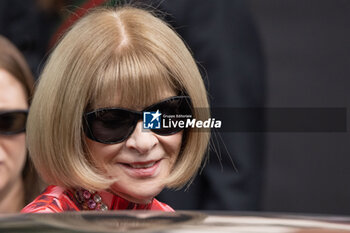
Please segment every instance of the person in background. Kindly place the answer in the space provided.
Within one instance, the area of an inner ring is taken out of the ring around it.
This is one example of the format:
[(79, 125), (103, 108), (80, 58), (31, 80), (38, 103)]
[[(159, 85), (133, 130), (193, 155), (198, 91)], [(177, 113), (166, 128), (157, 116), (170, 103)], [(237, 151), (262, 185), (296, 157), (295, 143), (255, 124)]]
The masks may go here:
[(24, 58), (14, 45), (4, 37), (0, 35), (0, 213), (13, 213), (18, 212), (38, 194), (38, 182), (36, 173), (27, 155), (25, 135), (26, 120), (33, 90), (34, 80), (30, 70)]
[(31, 203), (22, 210), (23, 213), (45, 213), (87, 210), (114, 210), (133, 209), (173, 211), (171, 207), (158, 201), (154, 198), (164, 187), (179, 188), (189, 183), (196, 174), (204, 158), (210, 135), (208, 130), (202, 131), (198, 128), (165, 127), (161, 128), (144, 129), (143, 114), (152, 114), (150, 122), (160, 121), (159, 116), (192, 115), (195, 119), (204, 120), (209, 118), (209, 107), (205, 87), (197, 66), (185, 44), (168, 25), (147, 11), (130, 6), (122, 6), (115, 9), (96, 9), (80, 19), (62, 38), (51, 55), (40, 78), (28, 118), (27, 136), (30, 155), (40, 175), (50, 186)]

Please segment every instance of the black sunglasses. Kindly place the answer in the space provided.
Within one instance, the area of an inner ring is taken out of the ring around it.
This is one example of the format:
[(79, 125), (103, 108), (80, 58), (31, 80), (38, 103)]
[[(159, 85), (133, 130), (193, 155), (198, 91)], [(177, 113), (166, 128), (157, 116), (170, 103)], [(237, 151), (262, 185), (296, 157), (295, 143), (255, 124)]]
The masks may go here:
[(11, 111), (0, 111), (0, 134), (3, 135), (11, 135), (21, 133), (25, 131), (26, 123), (28, 112), (27, 110), (15, 110)]
[[(189, 96), (174, 96), (161, 101), (146, 108), (141, 111), (138, 111), (121, 108), (108, 108), (98, 109), (84, 114), (83, 124), (85, 135), (89, 138), (95, 141), (106, 144), (113, 144), (121, 142), (127, 139), (133, 132), (139, 120), (142, 120), (144, 112), (155, 112), (159, 111), (163, 116), (178, 115), (192, 115), (192, 108), (191, 101)], [(160, 135), (172, 135), (182, 130), (182, 128), (178, 127), (172, 127), (153, 129), (149, 129), (153, 132)], [(182, 118), (173, 118), (172, 121), (177, 121)]]

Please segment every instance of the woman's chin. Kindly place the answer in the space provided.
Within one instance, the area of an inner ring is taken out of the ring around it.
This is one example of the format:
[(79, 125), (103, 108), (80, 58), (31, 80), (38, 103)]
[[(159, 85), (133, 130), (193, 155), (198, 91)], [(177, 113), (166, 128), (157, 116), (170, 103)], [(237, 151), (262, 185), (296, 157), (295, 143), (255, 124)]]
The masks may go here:
[(131, 202), (139, 204), (147, 204), (151, 203), (153, 199), (157, 194), (153, 195), (130, 195), (122, 193), (115, 193), (119, 196)]
[(111, 188), (112, 192), (121, 197), (131, 202), (137, 203), (140, 204), (149, 204), (153, 199), (156, 196), (161, 192), (163, 188), (162, 187), (150, 189), (148, 188), (143, 189), (127, 190), (123, 190), (123, 192), (120, 191), (120, 188), (113, 188), (113, 185)]

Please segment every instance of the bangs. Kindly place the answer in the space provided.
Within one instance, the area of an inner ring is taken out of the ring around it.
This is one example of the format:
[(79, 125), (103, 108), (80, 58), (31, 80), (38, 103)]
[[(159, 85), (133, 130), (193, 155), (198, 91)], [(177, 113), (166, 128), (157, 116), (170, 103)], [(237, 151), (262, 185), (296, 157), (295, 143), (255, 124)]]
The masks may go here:
[(105, 67), (101, 69), (96, 79), (95, 90), (91, 92), (93, 93), (91, 104), (93, 108), (118, 107), (140, 109), (155, 103), (162, 99), (173, 95), (177, 95), (180, 90), (178, 90), (179, 85), (176, 85), (169, 68), (164, 65), (155, 55), (148, 51), (143, 51), (139, 49), (131, 49), (125, 53), (118, 51), (123, 55), (116, 55), (119, 53), (113, 53), (107, 62)]

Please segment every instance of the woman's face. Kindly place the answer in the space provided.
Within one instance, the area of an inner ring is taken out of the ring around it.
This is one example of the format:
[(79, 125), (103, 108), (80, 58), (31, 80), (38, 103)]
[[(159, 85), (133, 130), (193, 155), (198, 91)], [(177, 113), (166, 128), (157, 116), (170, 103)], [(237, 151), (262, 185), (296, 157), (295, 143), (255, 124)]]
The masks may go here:
[[(139, 121), (134, 131), (129, 138), (122, 142), (115, 144), (103, 144), (89, 139), (85, 137), (90, 152), (95, 162), (98, 167), (106, 169), (107, 175), (112, 178), (117, 178), (117, 180), (110, 188), (112, 192), (132, 202), (145, 204), (150, 202), (154, 196), (161, 192), (164, 187), (164, 181), (171, 171), (177, 159), (181, 147), (183, 132), (181, 131), (175, 134), (166, 136), (157, 135), (151, 131), (143, 129), (142, 125), (142, 121)], [(160, 101), (175, 94), (170, 92), (163, 95)], [(119, 107), (117, 103), (114, 107)], [(134, 109), (139, 111), (144, 108), (139, 109)]]
[[(20, 179), (22, 179), (21, 174), (26, 158), (25, 135), (24, 133), (20, 133), (13, 135), (0, 135), (0, 191), (3, 190), (8, 189)], [(26, 99), (26, 95), (24, 90), (20, 82), (16, 80), (13, 76), (6, 71), (0, 68), (0, 111), (15, 110), (28, 110), (28, 105)]]

